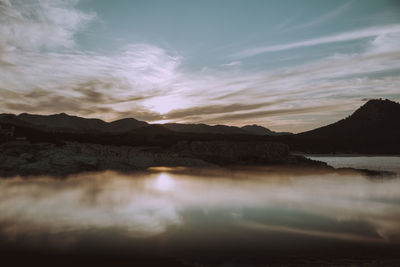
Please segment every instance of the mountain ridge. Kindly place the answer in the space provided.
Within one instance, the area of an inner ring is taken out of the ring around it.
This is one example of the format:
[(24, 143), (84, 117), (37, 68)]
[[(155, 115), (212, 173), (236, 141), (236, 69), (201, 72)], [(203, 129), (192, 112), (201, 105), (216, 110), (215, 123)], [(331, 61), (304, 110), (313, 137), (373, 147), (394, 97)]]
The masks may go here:
[[(145, 127), (157, 124), (152, 124), (132, 118), (125, 118), (109, 122), (104, 121), (96, 118), (86, 118), (62, 113), (46, 115), (42, 115), (22, 113), (18, 115), (10, 114), (0, 114), (0, 122), (14, 124), (17, 126), (22, 126), (38, 128), (49, 131), (74, 132), (79, 132), (88, 133), (92, 132), (111, 133), (126, 133)], [(268, 135), (291, 134), (289, 133), (281, 133), (272, 131), (262, 126), (256, 125), (248, 125), (241, 127), (222, 125), (192, 124), (168, 123), (159, 125), (156, 131), (160, 132), (160, 126), (165, 128), (165, 132), (171, 131), (180, 133), (217, 134), (235, 134), (258, 135)]]
[[(243, 129), (268, 131), (264, 128), (252, 125), (240, 128), (232, 126), (220, 125), (211, 126), (204, 124), (172, 124), (166, 125), (150, 124), (132, 119), (124, 119), (109, 123), (99, 120), (88, 120), (77, 117), (72, 118), (65, 114), (57, 114), (49, 118), (66, 118), (68, 122), (77, 120), (83, 123), (89, 122), (95, 125), (103, 125), (98, 128), (85, 124), (87, 131), (77, 131), (60, 128), (50, 131), (45, 127), (31, 124), (29, 120), (23, 121), (15, 115), (5, 114), (0, 114), (0, 125), (5, 124), (4, 133), (9, 133), (9, 125), (15, 125), (15, 131), (14, 138), (24, 137), (31, 141), (61, 143), (65, 141), (85, 142), (109, 145), (146, 146), (156, 146), (169, 147), (181, 141), (224, 141), (239, 142), (254, 141), (261, 142), (265, 141), (272, 142), (277, 142), (288, 145), (291, 151), (314, 154), (361, 154), (400, 155), (400, 119), (400, 104), (389, 100), (375, 99), (367, 102), (347, 117), (334, 123), (305, 132), (297, 134), (285, 135), (264, 135), (250, 134)], [(114, 131), (101, 131), (102, 127), (109, 127), (110, 124), (114, 124)], [(126, 124), (132, 124), (136, 127), (126, 128)], [(1, 139), (8, 140), (11, 138), (0, 135)], [(20, 117), (30, 117), (26, 113)]]

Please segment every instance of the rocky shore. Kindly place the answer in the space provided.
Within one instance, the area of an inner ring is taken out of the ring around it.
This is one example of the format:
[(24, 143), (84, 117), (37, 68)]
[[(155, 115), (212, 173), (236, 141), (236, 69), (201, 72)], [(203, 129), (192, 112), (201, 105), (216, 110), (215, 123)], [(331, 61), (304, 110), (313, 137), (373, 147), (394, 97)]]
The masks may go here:
[(325, 163), (309, 160), (301, 156), (291, 155), (288, 147), (284, 144), (265, 142), (240, 142), (218, 141), (207, 141), (179, 142), (170, 148), (149, 147), (114, 146), (73, 142), (67, 142), (61, 145), (46, 143), (31, 143), (27, 141), (13, 141), (0, 144), (0, 176), (4, 177), (18, 175), (45, 175), (64, 176), (76, 173), (91, 171), (113, 170), (127, 172), (146, 169), (150, 167), (165, 166), (174, 167), (178, 166), (189, 167), (213, 167), (243, 165), (269, 165), (273, 164), (290, 165), (304, 165), (314, 167), (326, 167)]

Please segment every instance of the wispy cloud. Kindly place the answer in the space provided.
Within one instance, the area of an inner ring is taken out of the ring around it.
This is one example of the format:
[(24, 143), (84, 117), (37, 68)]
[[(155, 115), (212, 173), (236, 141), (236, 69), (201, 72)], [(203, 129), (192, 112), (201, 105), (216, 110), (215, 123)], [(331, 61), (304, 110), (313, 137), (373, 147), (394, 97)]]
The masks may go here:
[(227, 105), (210, 105), (206, 106), (192, 107), (184, 109), (175, 109), (169, 112), (163, 116), (163, 119), (171, 120), (172, 119), (184, 119), (185, 117), (196, 116), (201, 116), (213, 114), (218, 114), (235, 112), (247, 110), (252, 110), (273, 105), (279, 103), (278, 102), (268, 103), (244, 104), (235, 103)]
[(239, 113), (226, 115), (219, 117), (211, 119), (214, 123), (218, 123), (224, 121), (229, 121), (231, 122), (237, 120), (244, 120), (253, 119), (261, 117), (269, 117), (286, 115), (291, 114), (295, 114), (297, 115), (307, 113), (312, 113), (324, 111), (329, 111), (333, 109), (337, 105), (325, 105), (323, 106), (314, 106), (302, 108), (283, 109), (271, 110), (256, 111), (244, 113)]
[(239, 66), (241, 65), (241, 61), (232, 61), (232, 62), (220, 65), (223, 67), (230, 67)]
[(314, 18), (310, 21), (303, 24), (301, 24), (291, 28), (291, 30), (298, 29), (302, 29), (322, 24), (335, 18), (339, 16), (349, 9), (350, 7), (354, 2), (354, 0), (350, 1), (348, 1), (336, 8), (327, 13), (324, 14), (318, 17)]
[[(247, 50), (238, 53), (237, 57), (247, 57), (262, 53), (286, 50), (301, 47), (366, 38), (364, 49), (354, 53), (333, 55), (313, 61), (307, 61), (302, 64), (269, 70), (246, 71), (246, 63), (235, 60), (222, 65), (197, 71), (186, 68), (186, 58), (179, 54), (151, 44), (133, 44), (122, 47), (112, 53), (103, 54), (82, 50), (76, 40), (76, 35), (85, 31), (92, 21), (97, 18), (95, 14), (79, 11), (76, 7), (77, 1), (46, 0), (18, 1), (0, 0), (0, 104), (1, 112), (19, 113), (30, 112), (46, 114), (64, 112), (76, 115), (98, 117), (107, 120), (129, 117), (151, 121), (167, 120), (185, 122), (226, 123), (240, 125), (257, 122), (273, 129), (298, 132), (335, 121), (359, 106), (360, 100), (366, 97), (391, 97), (395, 100), (399, 100), (400, 77), (386, 74), (400, 68), (400, 25), (390, 25), (357, 30), (293, 43)], [(323, 110), (318, 106), (327, 106)]]
[(400, 32), (400, 27), (399, 23), (394, 25), (389, 25), (378, 27), (374, 27), (358, 30), (345, 32), (333, 35), (325, 36), (297, 42), (268, 46), (254, 48), (242, 51), (238, 53), (233, 54), (232, 57), (237, 58), (243, 58), (250, 57), (265, 53), (288, 50), (302, 47), (306, 47), (319, 45), (333, 43), (349, 41), (361, 39), (370, 37), (374, 37), (387, 34), (398, 33)]

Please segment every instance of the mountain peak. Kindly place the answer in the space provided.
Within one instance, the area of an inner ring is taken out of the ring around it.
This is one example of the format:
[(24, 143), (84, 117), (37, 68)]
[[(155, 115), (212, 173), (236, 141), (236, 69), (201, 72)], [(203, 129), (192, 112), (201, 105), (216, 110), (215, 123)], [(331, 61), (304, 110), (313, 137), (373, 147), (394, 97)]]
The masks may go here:
[(385, 100), (381, 99), (372, 99), (367, 102), (353, 113), (350, 117), (354, 119), (363, 120), (369, 120), (376, 121), (385, 120), (390, 118), (394, 116), (400, 112), (400, 104), (390, 100), (386, 99)]
[(394, 101), (387, 99), (369, 99), (365, 104), (361, 106), (358, 110), (369, 108), (383, 108), (394, 107), (398, 107), (400, 104)]
[(240, 128), (242, 129), (249, 133), (256, 135), (290, 135), (293, 133), (287, 132), (276, 132), (271, 130), (267, 128), (256, 124), (251, 124), (253, 125), (246, 125)]
[(364, 137), (377, 138), (378, 136), (383, 137), (390, 135), (396, 136), (396, 135), (400, 134), (400, 104), (396, 102), (386, 99), (385, 100), (379, 99), (371, 99), (352, 114), (346, 118), (332, 124), (306, 132), (298, 134), (305, 136), (317, 136), (324, 137), (331, 136), (347, 138), (350, 137)]
[(259, 125), (254, 124), (250, 125), (246, 125), (240, 128), (252, 134), (259, 135), (270, 135), (274, 133), (273, 131), (269, 130), (269, 129)]

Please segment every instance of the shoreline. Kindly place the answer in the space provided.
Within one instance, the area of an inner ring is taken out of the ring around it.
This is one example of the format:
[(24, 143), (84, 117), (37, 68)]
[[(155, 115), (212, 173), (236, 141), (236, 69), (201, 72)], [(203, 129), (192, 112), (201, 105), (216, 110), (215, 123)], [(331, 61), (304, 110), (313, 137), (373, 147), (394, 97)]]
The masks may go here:
[(296, 155), (308, 157), (389, 157), (400, 158), (400, 154), (360, 154), (356, 153), (352, 154), (342, 153), (334, 154), (336, 153), (326, 154), (314, 154), (306, 153), (294, 152), (291, 154)]
[(387, 169), (383, 169), (366, 166), (336, 166), (331, 163), (319, 160), (318, 156), (312, 156), (305, 154), (291, 153), (286, 145), (275, 143), (237, 143), (225, 141), (196, 141), (194, 142), (182, 142), (172, 147), (164, 149), (160, 148), (103, 145), (73, 142), (67, 142), (62, 145), (56, 145), (48, 143), (8, 143), (1, 145), (2, 149), (0, 153), (0, 177), (49, 175), (62, 178), (74, 174), (111, 170), (126, 173), (132, 173), (138, 171), (144, 171), (152, 167), (182, 167), (206, 169), (211, 168), (220, 168), (228, 170), (237, 168), (258, 167), (269, 169), (273, 172), (281, 171), (295, 173), (331, 173), (346, 174), (350, 172), (358, 173), (368, 177), (394, 177), (400, 172)]

